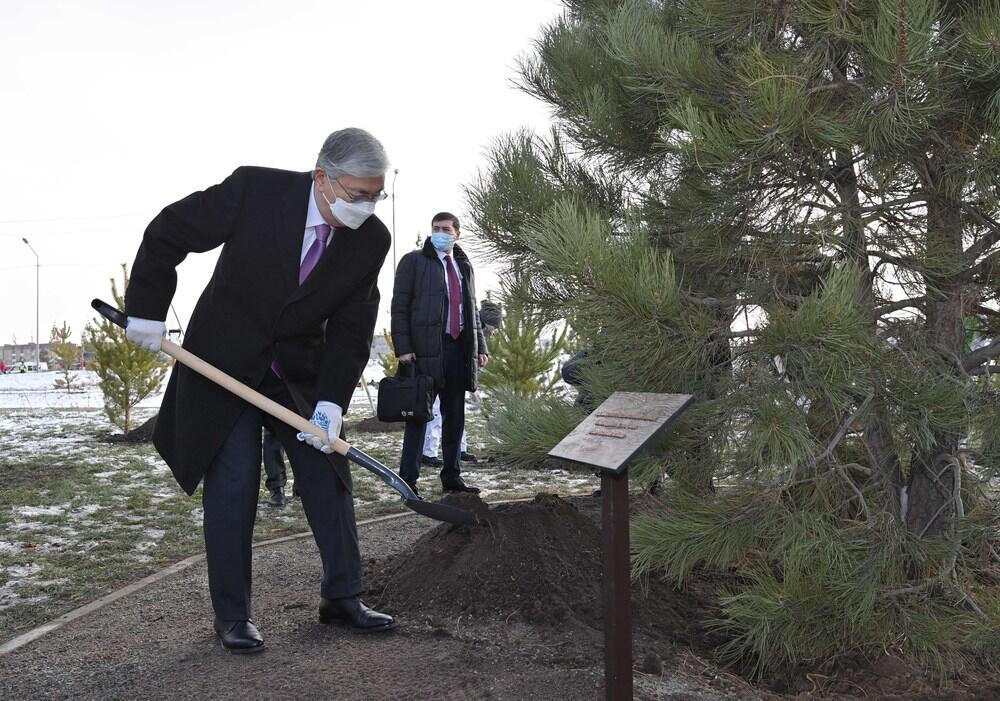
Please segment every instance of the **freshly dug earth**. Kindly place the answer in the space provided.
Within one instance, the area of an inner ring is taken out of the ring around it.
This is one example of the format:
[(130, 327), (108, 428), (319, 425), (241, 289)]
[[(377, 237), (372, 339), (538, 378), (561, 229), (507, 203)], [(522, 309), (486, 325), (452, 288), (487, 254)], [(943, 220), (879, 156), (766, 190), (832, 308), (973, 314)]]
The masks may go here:
[[(444, 636), (454, 629), (479, 630), (490, 639), (504, 638), (519, 626), (531, 630), (531, 641), (547, 664), (577, 667), (599, 664), (603, 655), (599, 499), (574, 500), (580, 508), (553, 495), (539, 495), (532, 501), (490, 507), (473, 494), (446, 497), (446, 503), (477, 512), (486, 525), (471, 527), (441, 525), (421, 536), (401, 558), (370, 563), (369, 593), (379, 606), (405, 617), (422, 617)], [(682, 591), (662, 581), (648, 581), (643, 588), (633, 587), (632, 605), (634, 657), (637, 669), (648, 674), (668, 677), (696, 670), (713, 686), (725, 680), (727, 698), (814, 699), (845, 701), (862, 697), (887, 701), (976, 701), (1000, 698), (1000, 688), (995, 679), (972, 674), (943, 689), (925, 673), (888, 656), (872, 662), (860, 659), (829, 669), (799, 669), (785, 677), (772, 679), (755, 688), (716, 667), (711, 651), (723, 641), (704, 623), (721, 615), (716, 603), (718, 590), (727, 583), (704, 575), (691, 579)]]
[(601, 608), (601, 534), (592, 521), (559, 497), (542, 494), (530, 502), (501, 505), (491, 509), (475, 495), (459, 495), (447, 498), (445, 502), (485, 515), (485, 526), (439, 526), (421, 537), (406, 556), (391, 564), (369, 588), (380, 596), (379, 604), (393, 610), (410, 611), (450, 620), (458, 616), (509, 620), (515, 616), (533, 624), (548, 625), (560, 624), (571, 617), (592, 626), (600, 626)]
[(402, 432), (406, 426), (405, 422), (382, 422), (377, 417), (374, 416), (363, 419), (350, 427), (350, 430), (362, 433), (377, 433)]
[(157, 416), (158, 415), (154, 415), (141, 425), (124, 434), (110, 434), (105, 437), (106, 442), (115, 443), (147, 443), (152, 442)]

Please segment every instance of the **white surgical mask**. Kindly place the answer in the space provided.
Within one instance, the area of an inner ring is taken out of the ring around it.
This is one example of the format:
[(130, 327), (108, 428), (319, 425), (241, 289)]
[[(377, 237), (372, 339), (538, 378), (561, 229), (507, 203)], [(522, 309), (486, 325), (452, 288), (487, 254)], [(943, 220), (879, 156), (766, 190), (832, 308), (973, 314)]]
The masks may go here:
[(332, 204), (324, 192), (320, 190), (334, 217), (345, 226), (353, 230), (357, 229), (374, 213), (376, 202), (367, 200), (356, 202), (349, 202), (337, 196)]

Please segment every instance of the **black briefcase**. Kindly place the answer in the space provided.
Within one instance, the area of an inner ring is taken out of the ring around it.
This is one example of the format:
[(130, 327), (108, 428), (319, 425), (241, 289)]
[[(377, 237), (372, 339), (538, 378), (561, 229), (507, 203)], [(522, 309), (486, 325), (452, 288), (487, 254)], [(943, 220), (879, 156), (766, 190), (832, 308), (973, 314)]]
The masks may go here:
[(377, 417), (381, 422), (426, 422), (432, 419), (435, 396), (434, 379), (430, 376), (416, 374), (415, 363), (399, 363), (396, 376), (383, 378), (379, 384), (377, 406)]

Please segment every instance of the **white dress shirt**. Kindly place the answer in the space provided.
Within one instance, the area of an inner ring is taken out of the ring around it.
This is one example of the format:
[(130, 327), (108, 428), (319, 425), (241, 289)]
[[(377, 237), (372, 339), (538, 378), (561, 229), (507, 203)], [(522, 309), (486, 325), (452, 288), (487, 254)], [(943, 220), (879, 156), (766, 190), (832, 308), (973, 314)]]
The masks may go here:
[[(316, 189), (315, 184), (311, 188), (311, 195), (308, 199), (307, 216), (305, 224), (304, 237), (300, 257), (300, 265), (304, 260), (309, 249), (316, 239), (315, 226), (326, 223), (321, 214), (316, 201)], [(325, 245), (328, 246), (332, 238), (332, 226), (331, 229), (331, 235), (328, 237)]]
[[(460, 270), (457, 266), (453, 253), (446, 253), (435, 249), (439, 259), (445, 270), (445, 283), (446, 299), (450, 311), (450, 287), (448, 283), (448, 276), (447, 263), (444, 259), (446, 255), (451, 256), (451, 264), (454, 272), (457, 276), (459, 283), (460, 290), (463, 290), (464, 282)], [(464, 293), (459, 301), (460, 333), (464, 328), (464, 311), (463, 307)], [(447, 314), (445, 322), (445, 333), (450, 335), (450, 314)]]

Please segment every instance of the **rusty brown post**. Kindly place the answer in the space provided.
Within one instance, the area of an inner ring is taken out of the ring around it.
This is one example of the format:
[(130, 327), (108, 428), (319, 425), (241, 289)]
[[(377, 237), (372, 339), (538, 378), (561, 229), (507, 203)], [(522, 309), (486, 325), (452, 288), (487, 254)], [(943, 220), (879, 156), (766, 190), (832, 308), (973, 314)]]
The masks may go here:
[(628, 494), (628, 470), (624, 469), (619, 473), (602, 471), (603, 608), (605, 637), (605, 701), (631, 701), (633, 697), (631, 617), (630, 598), (630, 560)]

